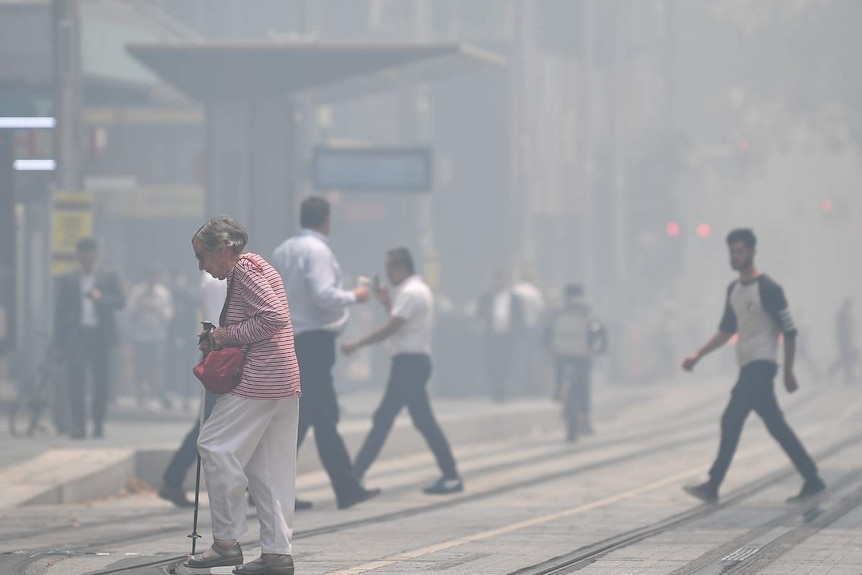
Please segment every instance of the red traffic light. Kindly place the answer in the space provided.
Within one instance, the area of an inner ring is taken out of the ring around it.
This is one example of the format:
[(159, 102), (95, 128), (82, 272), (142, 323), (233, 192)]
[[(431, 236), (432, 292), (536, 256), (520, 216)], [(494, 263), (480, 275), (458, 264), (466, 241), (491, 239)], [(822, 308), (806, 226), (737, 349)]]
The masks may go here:
[(825, 198), (821, 201), (820, 205), (821, 211), (828, 213), (833, 211), (834, 207), (834, 203), (832, 199)]
[(680, 226), (676, 221), (672, 221), (667, 224), (665, 229), (667, 236), (672, 237), (677, 237), (680, 232)]
[(711, 226), (706, 223), (700, 223), (696, 229), (697, 235), (702, 238), (706, 238), (710, 236), (712, 231)]

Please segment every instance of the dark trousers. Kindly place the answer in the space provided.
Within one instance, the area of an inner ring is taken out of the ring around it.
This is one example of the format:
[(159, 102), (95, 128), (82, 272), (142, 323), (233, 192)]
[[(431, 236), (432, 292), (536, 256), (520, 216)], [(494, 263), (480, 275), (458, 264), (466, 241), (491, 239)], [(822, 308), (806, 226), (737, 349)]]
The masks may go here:
[(69, 346), (69, 405), (71, 421), (70, 433), (74, 435), (83, 435), (86, 431), (86, 399), (87, 391), (86, 380), (87, 370), (91, 372), (93, 383), (91, 394), (91, 418), (94, 424), (94, 430), (97, 434), (102, 432), (109, 396), (109, 375), (110, 349), (109, 340), (100, 328), (87, 328), (81, 327), (73, 341), (66, 342)]
[(576, 439), (581, 430), (578, 426), (584, 424), (591, 411), (591, 359), (587, 357), (569, 357), (557, 356), (556, 361), (556, 374), (559, 393), (564, 396), (564, 415), (567, 427), (568, 440)]
[(723, 481), (737, 447), (745, 420), (752, 410), (756, 412), (764, 422), (769, 432), (785, 451), (799, 472), (806, 481), (817, 479), (818, 475), (816, 465), (785, 420), (784, 416), (778, 405), (774, 389), (774, 381), (777, 371), (777, 364), (766, 361), (756, 361), (746, 365), (741, 369), (739, 379), (732, 392), (730, 401), (722, 417), (721, 424), (721, 440), (718, 455), (709, 473), (711, 484), (717, 488)]
[(458, 478), (456, 466), (449, 444), (433, 413), (427, 391), (427, 386), (432, 370), (430, 357), (424, 354), (400, 354), (393, 357), (389, 379), (386, 390), (380, 404), (373, 417), (373, 425), (356, 458), (355, 469), (357, 476), (362, 477), (378, 456), (399, 413), (406, 406), (416, 429), (421, 433), (432, 452), (441, 471), (446, 478)]
[[(185, 437), (180, 447), (174, 454), (168, 465), (163, 477), (163, 483), (168, 486), (175, 487), (181, 487), (184, 483), (187, 472), (195, 462), (198, 454), (197, 447), (197, 442), (200, 430), (200, 421), (198, 418), (193, 427)], [(208, 418), (212, 411), (218, 395), (207, 392), (205, 393), (204, 414), (204, 421)]]
[(509, 334), (497, 334), (491, 333), (486, 335), (485, 342), (485, 359), (486, 367), (485, 372), (487, 384), (495, 401), (502, 402), (506, 400), (509, 390), (509, 383), (512, 378), (513, 358), (515, 351), (515, 344), (514, 337)]
[(310, 427), (314, 427), (314, 436), (320, 460), (328, 474), (338, 502), (356, 498), (363, 490), (352, 471), (351, 461), (343, 440), (338, 432), (339, 410), (333, 380), (332, 371), (335, 361), (335, 333), (321, 330), (299, 334), (295, 340), (295, 348), (301, 374), (302, 390), (299, 413), (298, 444), (301, 445)]

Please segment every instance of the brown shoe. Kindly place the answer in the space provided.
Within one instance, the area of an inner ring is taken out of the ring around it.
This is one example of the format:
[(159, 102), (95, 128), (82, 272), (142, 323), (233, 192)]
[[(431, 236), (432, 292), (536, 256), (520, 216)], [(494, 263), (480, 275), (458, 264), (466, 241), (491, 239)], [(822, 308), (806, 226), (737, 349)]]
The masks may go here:
[(244, 564), (234, 569), (233, 573), (237, 575), (294, 575), (294, 563), (291, 555), (280, 555), (267, 559), (261, 559)]

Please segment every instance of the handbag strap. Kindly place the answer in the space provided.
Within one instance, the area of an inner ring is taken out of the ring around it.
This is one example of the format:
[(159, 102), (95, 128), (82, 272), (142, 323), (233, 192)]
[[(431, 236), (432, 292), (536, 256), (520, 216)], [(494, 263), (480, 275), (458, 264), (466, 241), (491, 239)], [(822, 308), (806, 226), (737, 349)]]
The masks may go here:
[[(228, 283), (226, 298), (219, 317), (219, 327), (225, 327), (226, 317), (229, 304), (233, 290), (234, 280), (232, 276), (231, 279)], [(237, 262), (237, 266), (241, 260), (246, 259), (252, 263), (261, 273), (264, 269), (254, 260), (246, 255), (242, 255)]]

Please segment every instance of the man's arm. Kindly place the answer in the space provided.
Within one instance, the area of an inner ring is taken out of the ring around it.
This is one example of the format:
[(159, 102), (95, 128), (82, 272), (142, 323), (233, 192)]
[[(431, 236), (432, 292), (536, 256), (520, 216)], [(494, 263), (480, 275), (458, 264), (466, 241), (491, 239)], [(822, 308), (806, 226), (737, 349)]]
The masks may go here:
[(696, 352), (684, 360), (682, 367), (687, 371), (692, 371), (694, 367), (702, 358), (725, 345), (734, 334), (719, 330), (705, 345)]
[(402, 327), (406, 320), (400, 317), (391, 316), (385, 324), (370, 334), (354, 342), (346, 342), (341, 346), (343, 353), (350, 354), (363, 347), (375, 344), (383, 341), (387, 339), (395, 333)]
[(339, 286), (336, 277), (334, 255), (330, 252), (318, 248), (308, 253), (306, 262), (305, 275), (311, 297), (318, 306), (328, 309), (335, 308), (339, 309), (353, 304), (366, 302), (370, 291), (364, 287), (359, 287), (353, 290), (345, 290)]
[(784, 379), (785, 387), (790, 394), (797, 391), (799, 387), (795, 376), (794, 367), (796, 352), (796, 336), (790, 336), (784, 335)]
[(790, 394), (797, 391), (799, 387), (795, 375), (794, 368), (796, 352), (796, 339), (798, 332), (783, 290), (780, 285), (768, 278), (763, 278), (760, 285), (762, 306), (774, 319), (783, 335), (785, 356), (784, 367), (784, 381), (785, 387)]
[(733, 282), (728, 288), (724, 311), (721, 320), (718, 332), (701, 348), (696, 352), (685, 359), (682, 364), (682, 368), (687, 371), (692, 371), (694, 367), (703, 357), (725, 345), (730, 338), (736, 333), (738, 328), (736, 315), (730, 301), (730, 297), (737, 282)]

